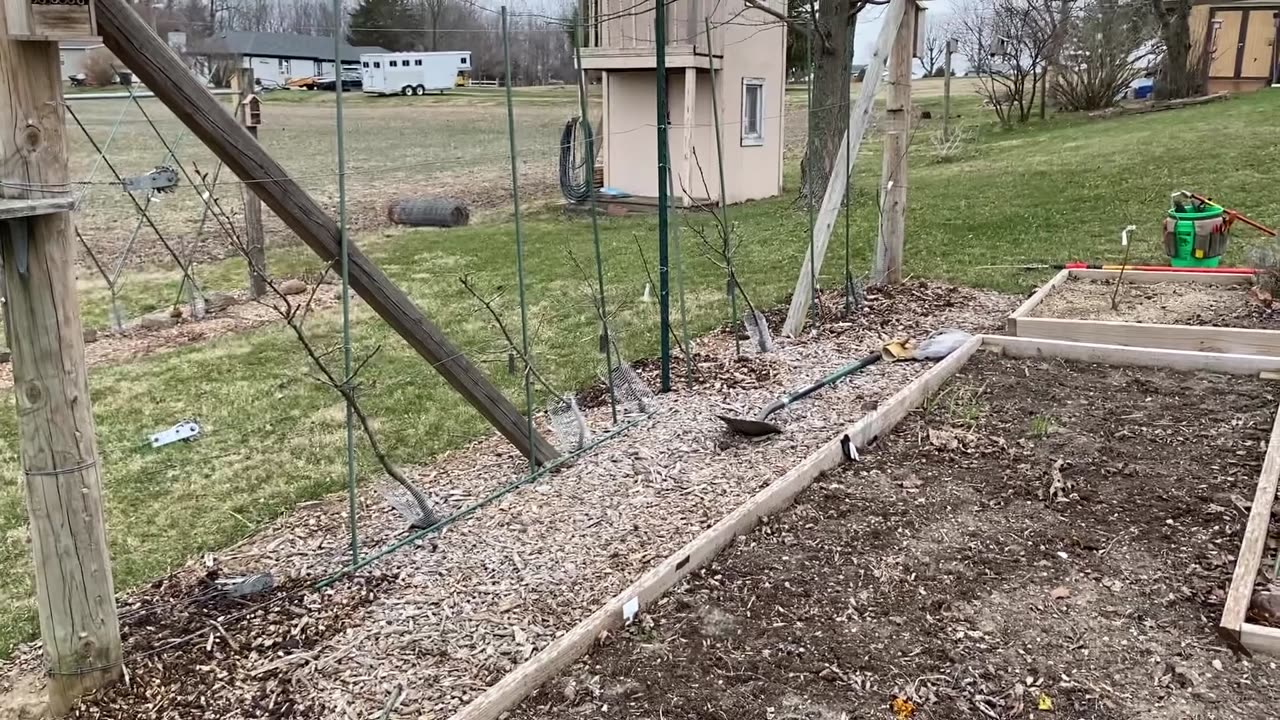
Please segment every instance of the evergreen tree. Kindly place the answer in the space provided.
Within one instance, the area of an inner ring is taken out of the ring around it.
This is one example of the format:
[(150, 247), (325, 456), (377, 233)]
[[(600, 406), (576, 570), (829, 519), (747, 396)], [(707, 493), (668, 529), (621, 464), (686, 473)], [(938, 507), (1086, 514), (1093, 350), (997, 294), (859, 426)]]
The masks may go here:
[(393, 51), (403, 51), (414, 50), (421, 39), (421, 29), (425, 25), (419, 5), (408, 0), (361, 0), (350, 14), (348, 39), (351, 44), (359, 46), (377, 46)]

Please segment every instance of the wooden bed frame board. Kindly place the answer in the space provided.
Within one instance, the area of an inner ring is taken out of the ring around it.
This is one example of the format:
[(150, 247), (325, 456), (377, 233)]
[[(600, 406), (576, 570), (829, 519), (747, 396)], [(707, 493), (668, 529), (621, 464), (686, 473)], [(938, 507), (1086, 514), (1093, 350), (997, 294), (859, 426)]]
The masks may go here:
[(1220, 635), (1238, 649), (1248, 652), (1262, 652), (1280, 655), (1280, 630), (1246, 623), (1246, 618), (1258, 572), (1265, 549), (1270, 520), (1280, 478), (1280, 415), (1278, 415), (1272, 429), (1264, 462), (1256, 489), (1218, 630)]
[[(1280, 331), (1240, 328), (1030, 317), (1032, 312), (1060, 285), (1072, 278), (1115, 281), (1119, 270), (1062, 270), (1006, 318), (1006, 332), (1010, 335), (1088, 343), (1112, 344), (1222, 353), (1280, 356)], [(1204, 274), (1163, 271), (1125, 271), (1124, 283), (1145, 284), (1169, 282), (1221, 285), (1247, 285), (1251, 283), (1251, 274)]]
[[(784, 510), (821, 474), (851, 460), (939, 390), (979, 349), (1019, 358), (1050, 358), (1131, 366), (1197, 370), (1254, 376), (1261, 371), (1280, 371), (1280, 358), (1087, 344), (1014, 337), (982, 335), (973, 338), (845, 430), (645, 574), (566, 633), (557, 638), (456, 713), (451, 720), (495, 720), (521, 702), (544, 683), (587, 653), (602, 633), (622, 626), (636, 613), (649, 606), (684, 577), (707, 564), (736, 537), (750, 532), (761, 518)], [(1270, 643), (1280, 647), (1280, 630), (1246, 625), (1243, 632), (1259, 646)]]

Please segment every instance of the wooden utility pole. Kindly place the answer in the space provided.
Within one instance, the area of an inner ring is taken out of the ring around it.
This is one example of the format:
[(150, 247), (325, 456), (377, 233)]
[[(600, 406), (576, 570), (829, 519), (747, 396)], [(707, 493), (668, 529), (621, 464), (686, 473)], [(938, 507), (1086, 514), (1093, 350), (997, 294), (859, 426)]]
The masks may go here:
[(883, 144), (883, 159), (879, 230), (871, 277), (872, 284), (893, 284), (901, 282), (907, 201), (908, 179), (907, 153), (910, 145), (911, 105), (911, 69), (913, 56), (915, 13), (906, 12), (898, 28), (890, 55), (886, 99), (886, 132)]
[(64, 715), (78, 697), (116, 680), (122, 673), (122, 653), (104, 516), (94, 422), (90, 403), (74, 267), (74, 249), (58, 44), (55, 39), (19, 40), (34, 35), (28, 2), (0, 2), (0, 113), (0, 252), (3, 256), (14, 385), (19, 429), (20, 457), (27, 502), (39, 623), (47, 667), (50, 713)]
[[(326, 263), (337, 260), (342, 252), (338, 224), (226, 110), (161, 39), (139, 17), (126, 0), (95, 0), (97, 23), (105, 45), (147, 85), (148, 89), (300, 238)], [(529, 435), (524, 417), (509, 400), (447, 337), (380, 268), (352, 243), (349, 254), (351, 285), (358, 295), (495, 428), (525, 456), (532, 454), (541, 466), (559, 457), (558, 451), (539, 434)]]
[[(901, 26), (906, 25), (906, 10), (912, 6), (912, 0), (892, 0), (887, 11), (857, 99), (850, 111), (849, 126), (839, 151), (832, 165), (832, 170), (813, 230), (813, 253), (805, 252), (803, 263), (792, 297), (783, 333), (795, 338), (803, 328), (813, 294), (812, 282), (820, 273), (822, 264), (850, 179), (845, 170), (855, 164), (848, 159), (856, 160), (865, 132), (870, 124), (876, 95), (891, 47)], [(817, 265), (811, 271), (811, 264)]]
[[(249, 261), (248, 274), (250, 295), (254, 298), (262, 297), (267, 291), (265, 275), (267, 271), (261, 201), (247, 183), (241, 185), (244, 209), (245, 243)], [(237, 105), (237, 118), (253, 138), (258, 139), (258, 121), (251, 114), (250, 99), (255, 96), (255, 80), (252, 68), (240, 68), (233, 79), (238, 100)]]

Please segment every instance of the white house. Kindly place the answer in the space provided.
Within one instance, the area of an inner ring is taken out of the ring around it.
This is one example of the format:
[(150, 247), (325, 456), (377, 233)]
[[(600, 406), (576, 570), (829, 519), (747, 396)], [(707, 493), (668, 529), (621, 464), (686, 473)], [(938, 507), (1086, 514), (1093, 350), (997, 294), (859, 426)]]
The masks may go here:
[[(237, 67), (253, 68), (255, 79), (282, 84), (293, 78), (336, 75), (333, 37), (261, 32), (228, 31), (206, 38), (197, 38), (188, 40), (185, 55), (196, 59), (197, 72), (207, 73), (215, 62), (230, 60), (235, 62)], [(351, 69), (358, 67), (361, 54), (388, 52), (380, 47), (352, 46), (344, 42), (341, 47), (341, 63)]]

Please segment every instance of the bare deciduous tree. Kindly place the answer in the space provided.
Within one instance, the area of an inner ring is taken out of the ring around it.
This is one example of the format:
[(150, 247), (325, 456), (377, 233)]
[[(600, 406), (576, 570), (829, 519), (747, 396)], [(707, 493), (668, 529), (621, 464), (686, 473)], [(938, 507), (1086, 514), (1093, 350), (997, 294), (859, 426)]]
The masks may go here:
[(935, 77), (941, 69), (946, 51), (949, 24), (946, 18), (939, 18), (927, 15), (923, 34), (923, 41), (919, 57), (925, 77)]
[(960, 50), (969, 60), (979, 80), (979, 92), (994, 110), (1001, 123), (1007, 127), (1015, 123), (1028, 121), (1035, 110), (1037, 92), (1045, 80), (1050, 50), (1055, 36), (1057, 8), (1054, 0), (971, 0), (956, 13), (954, 27)]
[(1136, 2), (1117, 2), (1106, 0), (1090, 0), (1079, 5), (1064, 27), (1061, 49), (1051, 80), (1053, 97), (1062, 109), (1073, 111), (1099, 110), (1115, 105), (1123, 93), (1143, 72), (1150, 53), (1153, 28), (1146, 9)]

